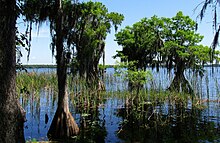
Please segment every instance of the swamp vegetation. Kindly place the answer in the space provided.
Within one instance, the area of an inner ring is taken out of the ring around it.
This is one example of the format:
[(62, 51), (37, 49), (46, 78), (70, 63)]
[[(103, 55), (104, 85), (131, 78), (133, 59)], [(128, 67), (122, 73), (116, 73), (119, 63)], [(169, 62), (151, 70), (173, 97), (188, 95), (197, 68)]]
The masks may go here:
[[(181, 93), (173, 91), (165, 90), (174, 76), (173, 74), (169, 76), (165, 74), (167, 72), (165, 68), (160, 68), (161, 72), (152, 71), (152, 77), (145, 83), (143, 88), (138, 93), (138, 97), (136, 91), (128, 91), (128, 81), (122, 73), (120, 76), (114, 74), (115, 72), (114, 68), (108, 68), (106, 72), (104, 80), (106, 91), (91, 90), (87, 85), (85, 79), (83, 80), (78, 76), (72, 79), (71, 75), (67, 76), (70, 110), (79, 127), (80, 131), (79, 135), (65, 141), (72, 142), (159, 142), (219, 142), (219, 97), (217, 96), (219, 93), (218, 77), (219, 67), (214, 68), (215, 72), (212, 74), (211, 67), (206, 67), (207, 72), (202, 79), (185, 71), (185, 75), (192, 85), (197, 94), (194, 95), (185, 93)], [(20, 102), (27, 113), (27, 121), (25, 124), (25, 137), (27, 141), (43, 141), (48, 140), (46, 135), (56, 109), (58, 100), (57, 95), (58, 93), (55, 88), (57, 83), (54, 72), (46, 72), (38, 73), (29, 71), (30, 73), (20, 72), (17, 76), (17, 92), (20, 93)], [(25, 87), (26, 92), (19, 90)], [(206, 88), (210, 86), (212, 89)], [(167, 81), (166, 83), (162, 81)]]
[[(205, 1), (200, 14), (201, 20), (208, 5), (214, 5), (214, 29), (216, 33), (214, 38), (212, 47), (204, 46), (200, 44), (203, 38), (197, 31), (197, 23), (185, 15), (181, 11), (171, 18), (153, 16), (149, 18), (144, 18), (132, 25), (117, 31), (125, 17), (121, 13), (111, 12), (100, 2), (85, 2), (66, 0), (43, 0), (39, 1), (33, 0), (0, 0), (0, 6), (1, 17), (0, 24), (0, 100), (1, 126), (0, 142), (8, 142), (43, 141), (48, 140), (60, 142), (219, 142), (219, 79), (217, 75), (213, 76), (214, 72), (209, 72), (220, 68), (205, 68), (205, 66), (219, 61), (220, 52), (216, 50), (219, 38), (219, 30), (217, 22), (217, 13), (216, 8), (220, 1)], [(52, 54), (56, 60), (56, 72), (52, 73), (42, 72), (28, 72), (16, 71), (16, 68), (24, 70), (20, 59), (22, 55), (21, 48), (27, 49), (29, 59), (31, 43), (31, 35), (33, 23), (40, 29), (41, 24), (49, 22)], [(123, 48), (113, 57), (121, 59), (119, 66), (115, 66), (114, 72), (111, 68), (105, 69), (105, 40), (112, 27), (116, 30), (116, 42)], [(25, 34), (20, 32), (15, 23), (20, 16), (26, 25)], [(99, 67), (101, 56), (103, 65)]]
[[(122, 51), (119, 51), (115, 57), (120, 57), (122, 61), (112, 68), (106, 68), (105, 65), (98, 66), (96, 62), (92, 64), (85, 59), (79, 60), (80, 57), (72, 57), (72, 61), (66, 56), (62, 57), (67, 61), (64, 66), (56, 69), (65, 70), (60, 76), (65, 76), (65, 81), (61, 80), (59, 83), (59, 71), (52, 73), (18, 72), (17, 83), (17, 89), (21, 96), (20, 99), (22, 103), (31, 101), (31, 106), (26, 104), (26, 108), (32, 108), (32, 113), (36, 107), (38, 118), (38, 133), (42, 131), (39, 120), (43, 119), (45, 120), (43, 133), (48, 131), (47, 138), (45, 134), (42, 140), (52, 140), (70, 142), (168, 142), (204, 142), (209, 141), (214, 142), (219, 141), (219, 131), (218, 114), (213, 117), (209, 111), (214, 112), (218, 111), (218, 79), (212, 81), (214, 76), (208, 75), (220, 67), (204, 67), (211, 62), (218, 62), (219, 51), (213, 51), (209, 47), (197, 44), (202, 40), (203, 36), (196, 33), (196, 23), (187, 16), (184, 16), (182, 12), (178, 12), (173, 18), (159, 18), (155, 16), (149, 19), (144, 19), (136, 23), (131, 27), (127, 27), (116, 34), (116, 40), (122, 47)], [(99, 61), (103, 52), (101, 41), (95, 44), (99, 48), (93, 53), (101, 52), (96, 60)], [(43, 101), (47, 108), (50, 108), (50, 114), (48, 109), (41, 111), (41, 94), (46, 94), (47, 98), (43, 97)], [(55, 90), (60, 83), (61, 88), (65, 84), (65, 96), (56, 96), (62, 89)], [(211, 90), (214, 96), (210, 97), (209, 80), (215, 85), (215, 90)], [(61, 125), (57, 126), (57, 123), (50, 118), (54, 116)], [(60, 104), (59, 98), (65, 98), (65, 102)], [(57, 112), (67, 108), (68, 113)], [(48, 122), (52, 124), (49, 129), (47, 126)], [(60, 122), (60, 116), (66, 122)], [(27, 125), (26, 127), (30, 126), (35, 129), (35, 125)], [(34, 101), (36, 96), (37, 100), (36, 106)], [(216, 105), (216, 109), (209, 109)], [(69, 124), (69, 118), (71, 118), (71, 124)], [(61, 131), (64, 127), (67, 131)], [(34, 114), (31, 115), (33, 121)], [(86, 47), (92, 45), (83, 45)], [(56, 113), (53, 110), (58, 109)], [(42, 116), (40, 112), (44, 112)], [(39, 136), (35, 136), (39, 140)]]

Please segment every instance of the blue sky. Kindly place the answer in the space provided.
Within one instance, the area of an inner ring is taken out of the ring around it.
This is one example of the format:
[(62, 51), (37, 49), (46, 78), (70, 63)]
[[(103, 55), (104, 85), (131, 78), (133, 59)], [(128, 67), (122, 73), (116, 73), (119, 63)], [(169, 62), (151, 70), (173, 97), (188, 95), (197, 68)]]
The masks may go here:
[[(194, 12), (194, 10), (201, 2), (201, 0), (143, 0), (95, 0), (101, 2), (108, 8), (109, 12), (117, 12), (122, 14), (126, 17), (119, 29), (124, 28), (125, 26), (134, 24), (136, 22), (140, 21), (140, 19), (145, 17), (149, 18), (156, 14), (159, 17), (173, 17), (179, 11), (183, 11), (184, 15), (189, 15), (194, 21), (199, 13), (201, 6)], [(50, 39), (49, 28), (48, 24), (43, 24), (40, 29), (38, 35), (36, 26), (33, 29), (32, 40), (32, 44), (29, 63), (27, 61), (26, 57), (26, 53), (24, 50), (23, 53), (22, 64), (54, 64), (56, 63), (52, 56), (50, 48)], [(198, 18), (199, 26), (198, 33), (205, 36), (202, 44), (210, 46), (213, 38), (212, 17), (212, 11), (208, 10), (204, 19), (201, 23)], [(114, 40), (115, 39), (114, 35), (115, 33), (112, 28), (112, 32), (107, 36), (106, 43), (106, 64), (115, 64), (115, 60), (111, 57), (116, 54), (116, 50), (120, 50), (121, 49)], [(24, 24), (19, 24), (18, 27), (22, 28)]]

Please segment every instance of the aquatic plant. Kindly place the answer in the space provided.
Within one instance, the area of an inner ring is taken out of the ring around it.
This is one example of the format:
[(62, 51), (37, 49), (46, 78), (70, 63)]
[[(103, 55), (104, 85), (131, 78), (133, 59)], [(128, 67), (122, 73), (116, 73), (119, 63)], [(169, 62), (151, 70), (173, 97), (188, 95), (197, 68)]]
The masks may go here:
[(56, 73), (43, 73), (29, 72), (31, 73), (23, 72), (19, 72), (17, 73), (16, 84), (17, 92), (20, 94), (26, 94), (35, 93), (39, 93), (42, 88), (47, 88), (45, 89), (53, 88), (55, 90), (57, 86)]
[(115, 67), (115, 76), (120, 76), (124, 78), (124, 80), (128, 81), (128, 86), (130, 91), (136, 91), (137, 96), (142, 87), (143, 89), (144, 84), (148, 82), (151, 78), (152, 80), (152, 76), (151, 72), (145, 69), (140, 69), (136, 68), (136, 65), (137, 61), (131, 61), (129, 62), (117, 62), (117, 65)]
[[(124, 74), (117, 76), (115, 76), (111, 73), (106, 72), (104, 82), (107, 86), (106, 91), (98, 91), (95, 87), (92, 91), (87, 85), (86, 81), (77, 76), (73, 78), (70, 76), (67, 77), (68, 81), (68, 88), (70, 95), (69, 104), (70, 102), (71, 111), (74, 111), (74, 116), (80, 128), (81, 132), (77, 137), (75, 136), (70, 142), (76, 141), (77, 142), (95, 142), (99, 136), (104, 141), (109, 131), (106, 127), (109, 123), (107, 118), (112, 118), (106, 116), (117, 116), (121, 121), (116, 131), (118, 138), (124, 141), (142, 141), (146, 140), (151, 141), (157, 140), (157, 137), (161, 137), (159, 141), (177, 141), (176, 135), (183, 141), (189, 141), (186, 137), (190, 136), (190, 139), (196, 136), (193, 141), (209, 139), (211, 141), (217, 140), (218, 136), (217, 131), (218, 125), (210, 120), (203, 119), (206, 113), (206, 110), (211, 110), (209, 105), (212, 104), (211, 96), (194, 96), (190, 94), (176, 92), (174, 91), (168, 91), (160, 88), (158, 81), (161, 82), (161, 80), (150, 79), (150, 82), (145, 83), (139, 91), (138, 97), (135, 89), (131, 92), (127, 90), (127, 86), (128, 82), (125, 78)], [(32, 114), (39, 118), (38, 112), (40, 104), (43, 100), (38, 96), (31, 94), (27, 100), (22, 98), (22, 104), (25, 108), (29, 103), (32, 110), (38, 110)], [(203, 79), (189, 76), (190, 81), (195, 81), (195, 86), (199, 85), (198, 89), (199, 91), (203, 90), (203, 94), (207, 93), (205, 86), (209, 83), (206, 77), (206, 72)], [(53, 97), (50, 99), (56, 106), (57, 98), (57, 94), (51, 93)], [(36, 73), (34, 76), (40, 76), (45, 74)], [(149, 138), (140, 138), (140, 134)], [(216, 78), (214, 83), (218, 84), (218, 79)], [(202, 134), (202, 127), (206, 130)], [(193, 124), (197, 125), (195, 130), (195, 126), (189, 126)], [(54, 85), (54, 89), (50, 88), (52, 90), (58, 88)], [(218, 102), (214, 102), (217, 108)], [(44, 97), (49, 95), (40, 95)], [(107, 110), (108, 115), (105, 115)], [(42, 90), (46, 89), (41, 87)], [(179, 127), (183, 128), (178, 130)], [(32, 81), (34, 84), (35, 80)], [(39, 79), (35, 77), (34, 79)]]

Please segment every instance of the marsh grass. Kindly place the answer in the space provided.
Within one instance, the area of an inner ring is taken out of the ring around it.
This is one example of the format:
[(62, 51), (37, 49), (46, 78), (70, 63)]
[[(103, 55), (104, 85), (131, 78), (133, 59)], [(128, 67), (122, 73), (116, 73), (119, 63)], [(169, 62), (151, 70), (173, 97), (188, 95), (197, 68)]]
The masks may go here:
[[(154, 105), (181, 102), (187, 107), (189, 103), (195, 106), (201, 106), (201, 104), (209, 100), (209, 87), (208, 89), (209, 80), (207, 76), (205, 78), (206, 87), (207, 91), (207, 97), (205, 101), (202, 96), (203, 95), (198, 94), (202, 92), (202, 80), (198, 80), (199, 77), (194, 77), (189, 80), (194, 83), (192, 83), (193, 87), (197, 91), (195, 95), (191, 95), (184, 93), (180, 93), (173, 91), (168, 91), (161, 88), (162, 80), (159, 79), (159, 84), (153, 79), (147, 83), (149, 85), (145, 85), (143, 89), (138, 92), (134, 90), (135, 91), (129, 92), (127, 89), (127, 82), (124, 78), (123, 75), (120, 77), (113, 76), (113, 74), (106, 74), (103, 81), (106, 86), (106, 91), (100, 91), (95, 88), (90, 89), (86, 82), (86, 81), (76, 76), (74, 78), (69, 75), (67, 79), (68, 81), (68, 90), (70, 95), (73, 100), (71, 100), (73, 105), (79, 108), (94, 108), (102, 105), (105, 100), (109, 98), (123, 99), (127, 107), (129, 105), (144, 106), (149, 103)], [(17, 74), (17, 91), (19, 94), (31, 94), (29, 93), (39, 94), (41, 89), (51, 89), (57, 92), (57, 82), (56, 73), (50, 72), (52, 73), (39, 73), (33, 72), (29, 73), (21, 72)], [(217, 79), (215, 79), (215, 85), (219, 95), (219, 87)]]
[[(106, 91), (101, 91), (95, 87), (91, 89), (88, 85), (85, 80), (80, 78), (78, 75), (73, 78), (69, 74), (67, 79), (68, 83), (68, 90), (71, 97), (73, 99), (72, 102), (73, 105), (78, 107), (95, 108), (95, 106), (99, 106), (104, 103), (102, 102), (108, 98), (114, 98), (123, 99), (127, 105), (132, 104), (130, 105), (136, 104), (135, 105), (139, 104), (143, 106), (146, 103), (151, 103), (156, 105), (156, 103), (160, 104), (180, 102), (186, 103), (190, 103), (193, 105), (198, 106), (205, 101), (200, 93), (202, 89), (202, 80), (198, 80), (199, 77), (194, 76), (190, 80), (193, 86), (193, 89), (196, 89), (197, 92), (193, 95), (191, 95), (184, 93), (179, 93), (174, 91), (170, 91), (164, 90), (161, 86), (163, 81), (159, 79), (157, 82), (153, 78), (138, 92), (134, 90), (130, 92), (128, 90), (128, 85), (127, 87), (128, 82), (124, 79), (124, 75), (118, 76), (117, 77), (110, 73), (111, 74), (105, 74), (103, 81), (106, 86)], [(16, 80), (17, 84), (17, 90), (18, 94), (39, 94), (42, 89), (51, 89), (55, 92), (57, 92), (57, 78), (55, 72), (47, 73), (40, 73), (32, 72), (28, 73), (24, 72), (18, 72)], [(207, 92), (207, 100), (209, 100), (209, 90), (208, 86), (210, 81), (206, 75), (205, 80)], [(219, 93), (219, 87), (217, 79), (215, 79), (215, 84), (218, 95)]]
[(28, 73), (24, 72), (18, 72), (17, 75), (16, 82), (16, 86), (17, 92), (19, 95), (22, 94), (30, 94), (32, 93), (39, 94), (39, 93), (42, 88), (49, 89), (49, 88), (56, 89), (57, 84), (57, 80), (56, 75), (55, 73), (40, 73), (32, 72)]
[[(139, 140), (144, 139), (139, 135), (147, 134), (143, 136), (146, 136), (149, 140), (150, 138), (149, 142), (151, 142), (161, 138), (167, 139), (169, 139), (168, 137), (172, 136), (173, 130), (173, 129), (178, 130), (176, 133), (181, 134), (181, 138), (187, 142), (191, 141), (186, 139), (194, 137), (187, 133), (189, 132), (193, 132), (196, 134), (194, 125), (192, 128), (191, 124), (196, 124), (196, 132), (198, 129), (201, 134), (203, 130), (196, 121), (200, 118), (202, 112), (205, 107), (204, 104), (200, 103), (200, 99), (192, 98), (192, 95), (168, 91), (161, 91), (149, 90), (147, 91), (142, 91), (139, 95), (137, 101), (130, 99), (134, 99), (134, 95), (130, 93), (126, 93), (127, 101), (124, 106), (117, 111), (117, 116), (123, 119), (117, 132), (118, 136), (126, 141), (137, 142), (135, 141), (143, 142), (147, 139), (141, 141)], [(215, 132), (208, 132), (209, 135), (214, 136), (218, 133)], [(205, 123), (204, 124), (203, 128), (213, 128)], [(205, 135), (198, 134), (198, 137), (204, 137)], [(120, 97), (125, 98), (122, 92)], [(182, 138), (182, 135), (186, 135), (186, 136)], [(170, 142), (175, 142), (174, 140)], [(168, 131), (170, 134), (168, 135)]]
[[(208, 88), (212, 80), (205, 75), (203, 79), (197, 76), (191, 76), (189, 79), (196, 92), (193, 95), (171, 91), (164, 89), (164, 79), (168, 79), (170, 77), (162, 77), (163, 79), (155, 80), (157, 79), (152, 79), (138, 92), (134, 90), (132, 91), (128, 91), (128, 83), (123, 76), (116, 77), (111, 73), (109, 74), (105, 74), (103, 81), (106, 86), (106, 91), (100, 91), (95, 87), (91, 89), (87, 84), (86, 81), (77, 76), (73, 78), (68, 74), (68, 92), (70, 96), (70, 104), (73, 105), (75, 114), (79, 114), (81, 131), (83, 130), (83, 132), (77, 139), (81, 140), (87, 138), (92, 138), (97, 135), (99, 130), (105, 137), (106, 132), (104, 126), (100, 126), (102, 123), (100, 118), (99, 120), (101, 110), (107, 108), (113, 108), (114, 114), (122, 119), (122, 121), (119, 125), (118, 131), (116, 132), (119, 137), (123, 139), (123, 137), (129, 135), (133, 131), (126, 132), (132, 125), (134, 131), (137, 131), (137, 136), (142, 135), (138, 130), (142, 130), (146, 133), (152, 134), (152, 138), (157, 134), (165, 136), (166, 133), (171, 132), (171, 128), (178, 126), (184, 122), (190, 122), (187, 125), (189, 129), (191, 124), (197, 124), (197, 116), (201, 116), (201, 112), (209, 105), (205, 103), (211, 102), (211, 97), (207, 94), (212, 90)], [(41, 90), (50, 89), (54, 97), (58, 97), (55, 93), (57, 92), (57, 82), (56, 73), (35, 73), (37, 72), (27, 73), (22, 72), (17, 74), (17, 90), (19, 94), (31, 94), (30, 98), (34, 98), (35, 100), (39, 100), (40, 96), (37, 95)], [(217, 99), (219, 99), (219, 83), (217, 77), (214, 80), (217, 96), (218, 95)], [(106, 101), (115, 102), (115, 101), (120, 104), (116, 107), (107, 105)], [(183, 123), (183, 129), (186, 130), (186, 139), (188, 129), (184, 127)], [(208, 96), (203, 96), (199, 93), (206, 93)], [(216, 104), (220, 105), (217, 101)], [(208, 91), (204, 91), (205, 88)], [(192, 131), (194, 130), (192, 126)]]
[(110, 92), (108, 95), (109, 98), (121, 99), (126, 102), (124, 103), (127, 105), (123, 105), (130, 108), (130, 107), (132, 108), (136, 106), (143, 106), (146, 104), (150, 104), (154, 106), (162, 105), (167, 104), (173, 105), (177, 103), (180, 103), (184, 105), (184, 107), (188, 107), (189, 105), (196, 106), (200, 105), (198, 103), (200, 100), (196, 98), (193, 98), (193, 96), (189, 94), (184, 93), (180, 93), (172, 91), (166, 91), (160, 90), (162, 91), (148, 90), (141, 90), (137, 96), (135, 92), (122, 91)]

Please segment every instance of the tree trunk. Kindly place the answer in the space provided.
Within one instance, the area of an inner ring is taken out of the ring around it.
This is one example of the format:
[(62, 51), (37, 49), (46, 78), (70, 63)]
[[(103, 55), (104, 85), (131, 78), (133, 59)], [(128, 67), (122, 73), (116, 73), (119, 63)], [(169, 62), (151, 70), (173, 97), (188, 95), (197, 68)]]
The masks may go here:
[(25, 142), (24, 137), (23, 127), (25, 119), (24, 111), (20, 105), (17, 98), (16, 93), (16, 49), (15, 45), (16, 17), (17, 19), (16, 12), (16, 0), (0, 0), (0, 17), (1, 15), (0, 24), (0, 79), (0, 143), (10, 143)]
[(99, 59), (97, 59), (93, 58), (92, 60), (88, 60), (87, 62), (88, 66), (86, 73), (86, 78), (87, 84), (90, 86), (88, 87), (94, 91), (94, 89), (97, 91), (103, 91), (105, 90), (105, 86), (103, 82), (99, 77), (99, 69), (98, 67)]
[[(105, 66), (105, 49), (103, 49), (103, 64), (102, 75), (102, 79), (104, 82), (105, 73), (105, 69), (106, 71)], [(104, 46), (104, 48), (105, 48), (105, 47)]]
[(180, 67), (177, 67), (177, 72), (176, 70), (174, 78), (169, 88), (167, 89), (176, 91), (179, 92), (180, 92), (191, 93), (189, 94), (193, 93), (193, 90), (188, 80), (185, 78), (184, 73), (184, 69)]
[(55, 20), (56, 28), (55, 26), (56, 36), (56, 50), (57, 54), (56, 58), (57, 62), (57, 66), (58, 86), (58, 107), (49, 130), (48, 133), (48, 138), (53, 140), (62, 139), (67, 139), (78, 134), (79, 133), (79, 129), (73, 117), (69, 111), (68, 97), (67, 90), (67, 80), (66, 82), (67, 74), (67, 60), (65, 57), (65, 53), (63, 45), (62, 24), (63, 19), (62, 16), (62, 7), (61, 0), (56, 0), (57, 15), (57, 19)]

